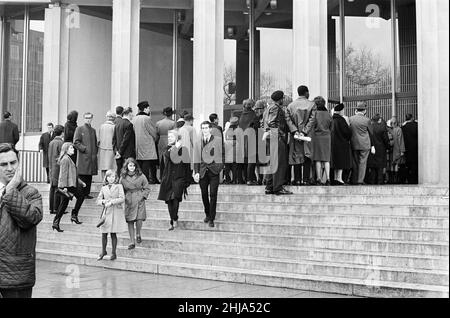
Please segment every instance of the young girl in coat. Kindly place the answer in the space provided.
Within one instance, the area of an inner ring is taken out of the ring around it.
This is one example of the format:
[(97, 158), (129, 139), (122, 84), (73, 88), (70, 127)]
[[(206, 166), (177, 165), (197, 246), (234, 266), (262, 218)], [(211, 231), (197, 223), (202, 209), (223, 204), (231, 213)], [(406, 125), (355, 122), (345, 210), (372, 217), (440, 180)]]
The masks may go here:
[(188, 151), (187, 147), (182, 147), (179, 136), (177, 131), (172, 130), (168, 132), (168, 145), (162, 155), (161, 162), (163, 172), (158, 200), (164, 201), (168, 206), (169, 213), (171, 221), (169, 231), (171, 231), (178, 226), (178, 215), (179, 205), (182, 200), (187, 188), (190, 184), (190, 179), (191, 175)]
[(123, 204), (125, 200), (124, 190), (122, 185), (118, 183), (118, 178), (114, 170), (108, 170), (105, 175), (105, 181), (97, 199), (97, 204), (104, 206), (104, 214), (102, 220), (99, 224), (102, 235), (102, 251), (97, 260), (102, 260), (107, 254), (106, 250), (108, 233), (111, 233), (112, 245), (112, 252), (110, 260), (115, 260), (117, 257), (116, 251), (117, 245), (117, 233), (125, 232), (127, 229), (124, 212)]

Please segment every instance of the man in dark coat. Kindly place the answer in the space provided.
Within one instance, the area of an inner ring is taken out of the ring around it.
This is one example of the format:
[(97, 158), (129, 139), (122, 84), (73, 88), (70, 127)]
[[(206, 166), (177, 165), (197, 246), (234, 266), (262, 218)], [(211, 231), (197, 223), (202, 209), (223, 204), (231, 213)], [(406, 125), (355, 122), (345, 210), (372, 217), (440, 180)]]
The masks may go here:
[(273, 173), (268, 175), (267, 179), (266, 194), (286, 195), (290, 195), (293, 193), (284, 188), (284, 184), (286, 183), (286, 172), (288, 167), (287, 148), (287, 142), (289, 130), (286, 120), (286, 113), (282, 107), (284, 97), (284, 93), (281, 91), (277, 91), (272, 94), (271, 98), (274, 104), (269, 105), (264, 116), (264, 128), (265, 132), (262, 138), (264, 140), (270, 138), (271, 148), (272, 151), (273, 147), (272, 143), (276, 143), (278, 149), (277, 158), (274, 158), (274, 154), (271, 151), (270, 166)]
[[(68, 142), (73, 143), (74, 141), (74, 137), (75, 131), (78, 126), (77, 125), (78, 115), (79, 115), (77, 111), (72, 111), (68, 114), (67, 118), (67, 122), (65, 123), (64, 130), (64, 142)], [(74, 163), (76, 163), (77, 159), (77, 152), (75, 151), (71, 158)]]
[(54, 127), (53, 123), (49, 123), (47, 124), (48, 132), (43, 133), (40, 138), (39, 145), (39, 150), (42, 151), (43, 155), (43, 166), (46, 170), (47, 176), (47, 183), (50, 183), (49, 170), (48, 151), (50, 142), (53, 140), (54, 136)]
[(209, 224), (210, 228), (215, 226), (214, 222), (216, 215), (217, 195), (218, 193), (220, 174), (224, 167), (223, 161), (222, 142), (221, 138), (217, 138), (216, 131), (213, 136), (212, 133), (213, 125), (209, 122), (206, 121), (201, 124), (202, 135), (199, 140), (201, 144), (195, 144), (194, 159), (194, 171), (195, 169), (194, 181), (200, 184), (204, 209), (206, 216), (204, 222)]
[[(252, 186), (257, 185), (257, 178), (255, 170), (256, 168), (256, 164), (257, 142), (256, 138), (250, 140), (251, 134), (249, 136), (244, 135), (244, 156), (245, 162), (244, 166), (246, 170), (244, 174), (246, 177), (247, 185)], [(257, 131), (259, 122), (257, 116), (253, 109), (255, 105), (255, 101), (251, 99), (243, 101), (243, 111), (239, 120), (239, 128), (245, 133), (247, 129), (251, 129), (255, 132), (254, 136), (256, 137), (256, 129)]]
[(376, 184), (380, 185), (384, 183), (384, 178), (383, 169), (385, 169), (387, 165), (387, 150), (389, 147), (389, 140), (386, 122), (382, 119), (380, 114), (376, 114), (372, 119), (371, 123), (373, 136), (372, 141), (375, 148), (375, 154), (370, 154), (369, 157), (367, 166), (369, 169), (369, 173), (367, 177), (367, 183), (372, 184)]
[(113, 139), (113, 146), (116, 153), (116, 160), (118, 172), (120, 176), (120, 172), (126, 159), (131, 158), (136, 159), (136, 145), (134, 128), (132, 122), (132, 111), (131, 107), (127, 107), (124, 111), (122, 115), (122, 119), (120, 121), (116, 122)]
[(12, 116), (10, 112), (6, 111), (3, 115), (3, 122), (0, 123), (0, 143), (9, 143), (13, 145), (15, 147), (19, 140), (19, 133), (18, 126), (10, 120)]
[(21, 174), (18, 153), (10, 144), (2, 143), (0, 147), (0, 298), (31, 298), (36, 278), (35, 270), (36, 258), (36, 248), (37, 226), (43, 218), (42, 198), (38, 191), (24, 182)]
[(407, 114), (406, 117), (407, 122), (403, 125), (402, 130), (404, 139), (405, 147), (405, 152), (406, 166), (408, 171), (407, 174), (408, 184), (418, 184), (418, 123), (414, 119), (413, 114)]
[(48, 156), (50, 181), (49, 204), (50, 214), (55, 214), (60, 204), (60, 196), (55, 194), (58, 187), (59, 172), (60, 168), (58, 161), (60, 154), (61, 148), (64, 143), (63, 136), (64, 127), (60, 125), (57, 125), (53, 132), (54, 139), (49, 144)]
[(74, 139), (74, 147), (78, 150), (77, 161), (77, 169), (80, 179), (87, 185), (84, 189), (84, 194), (86, 199), (90, 199), (94, 198), (90, 194), (92, 179), (93, 176), (98, 174), (98, 161), (97, 157), (98, 151), (98, 146), (96, 132), (94, 128), (91, 125), (93, 118), (93, 114), (87, 112), (84, 116), (85, 124), (76, 129)]

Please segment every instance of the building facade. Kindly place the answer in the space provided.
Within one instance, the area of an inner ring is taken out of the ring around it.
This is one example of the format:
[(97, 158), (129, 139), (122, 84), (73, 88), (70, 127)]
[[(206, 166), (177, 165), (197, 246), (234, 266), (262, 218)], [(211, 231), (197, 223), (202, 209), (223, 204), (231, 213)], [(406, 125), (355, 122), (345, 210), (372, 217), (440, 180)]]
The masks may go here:
[(98, 128), (104, 120), (105, 113), (116, 106), (135, 106), (141, 100), (148, 100), (152, 107), (153, 120), (159, 120), (163, 108), (171, 106), (178, 111), (192, 111), (197, 122), (207, 119), (209, 113), (218, 113), (222, 120), (246, 98), (267, 98), (271, 91), (281, 89), (296, 99), (296, 87), (302, 84), (309, 86), (312, 97), (320, 95), (328, 99), (330, 108), (342, 101), (347, 105), (347, 115), (352, 115), (357, 101), (367, 101), (370, 115), (380, 113), (386, 120), (395, 115), (402, 122), (407, 113), (412, 113), (419, 122), (419, 172), (421, 184), (448, 184), (449, 141), (448, 106), (449, 91), (448, 84), (448, 2), (444, 0), (90, 0), (31, 1), (0, 1), (1, 29), (1, 80), (0, 91), (1, 111), (9, 110), (21, 129), (20, 150), (37, 150), (39, 137), (48, 122), (65, 124), (67, 113), (75, 109), (82, 113), (89, 111), (94, 114), (94, 127)]

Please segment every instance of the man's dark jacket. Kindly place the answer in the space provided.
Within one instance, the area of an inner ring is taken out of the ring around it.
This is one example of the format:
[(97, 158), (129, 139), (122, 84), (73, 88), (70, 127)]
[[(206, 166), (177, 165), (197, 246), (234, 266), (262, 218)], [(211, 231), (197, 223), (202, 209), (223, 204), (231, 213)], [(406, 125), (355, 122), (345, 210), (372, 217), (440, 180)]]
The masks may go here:
[(136, 147), (135, 134), (134, 130), (133, 125), (128, 119), (116, 120), (113, 140), (113, 144), (114, 150), (120, 154), (122, 158), (126, 159), (129, 158), (136, 158)]
[(0, 123), (0, 143), (7, 143), (12, 144), (15, 146), (19, 140), (20, 137), (19, 134), (18, 126), (14, 123), (9, 120), (4, 120), (4, 121)]
[(43, 217), (43, 212), (42, 197), (36, 189), (23, 182), (17, 188), (4, 193), (0, 200), (0, 289), (21, 289), (30, 288), (35, 285), (35, 268), (36, 254), (35, 256), (37, 226), (41, 221)]

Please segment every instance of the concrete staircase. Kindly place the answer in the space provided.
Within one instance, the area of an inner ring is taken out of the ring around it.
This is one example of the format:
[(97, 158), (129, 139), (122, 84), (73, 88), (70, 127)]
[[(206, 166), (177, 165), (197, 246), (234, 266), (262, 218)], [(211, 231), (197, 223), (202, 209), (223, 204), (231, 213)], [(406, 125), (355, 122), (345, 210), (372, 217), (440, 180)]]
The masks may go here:
[[(143, 242), (130, 252), (127, 248), (129, 241), (127, 232), (119, 235), (118, 259), (97, 261), (101, 243), (101, 235), (95, 226), (101, 211), (93, 199), (86, 201), (79, 216), (84, 225), (72, 225), (67, 214), (60, 223), (65, 233), (51, 232), (53, 216), (48, 213), (48, 185), (36, 185), (43, 195), (46, 215), (39, 226), (37, 253), (38, 259), (135, 271), (228, 281), (368, 297), (449, 297), (449, 207), (448, 188), (396, 186), (372, 187), (291, 187), (296, 195), (283, 197), (264, 195), (264, 187), (220, 186), (216, 227), (212, 229), (203, 223), (204, 216), (199, 187), (191, 185), (189, 198), (180, 206), (180, 228), (172, 232), (167, 231), (170, 224), (166, 204), (156, 200), (159, 187), (154, 186), (147, 204), (147, 219), (142, 232)], [(100, 185), (93, 185), (93, 191), (98, 191)]]

